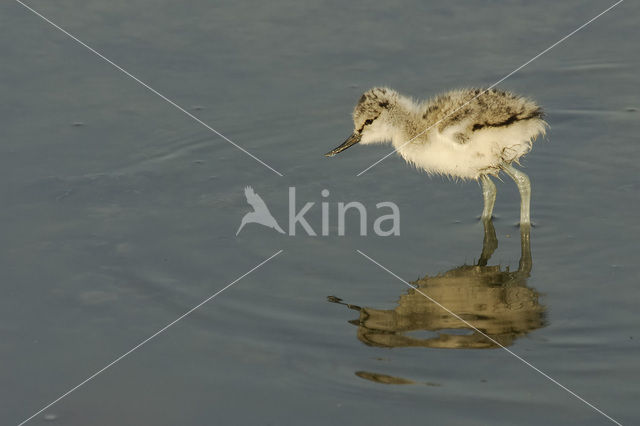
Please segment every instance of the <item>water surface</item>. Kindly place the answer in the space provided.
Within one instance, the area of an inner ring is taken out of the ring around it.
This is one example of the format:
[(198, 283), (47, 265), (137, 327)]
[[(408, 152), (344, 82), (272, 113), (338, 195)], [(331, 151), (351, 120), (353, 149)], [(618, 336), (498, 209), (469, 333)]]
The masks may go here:
[[(356, 147), (331, 160), (321, 156), (351, 133), (350, 111), (364, 89), (382, 84), (423, 99), (448, 88), (490, 85), (607, 7), (602, 1), (475, 3), (390, 3), (208, 2), (73, 1), (35, 1), (29, 4), (284, 174), (281, 178), (178, 111), (14, 2), (0, 4), (2, 167), (0, 343), (0, 423), (16, 424), (281, 248), (284, 253), (32, 421), (43, 424), (45, 413), (64, 425), (164, 424), (405, 424), (429, 421), (435, 424), (608, 424), (605, 418), (454, 319), (418, 297), (407, 286), (357, 253), (361, 250), (407, 281), (415, 282), (483, 326), (485, 332), (622, 423), (637, 424), (640, 371), (638, 325), (638, 163), (640, 122), (637, 5), (627, 1), (504, 82), (500, 87), (531, 96), (546, 108), (550, 130), (522, 163), (533, 184), (530, 272), (518, 275), (522, 247), (517, 227), (518, 195), (512, 182), (499, 183), (494, 225), (499, 246), (486, 265), (478, 265), (484, 239), (479, 185), (423, 175), (392, 156), (360, 177), (354, 176), (389, 151), (388, 147)], [(317, 202), (307, 219), (319, 230), (323, 199), (331, 203), (332, 233), (328, 237), (286, 236), (253, 224), (234, 236), (247, 206), (242, 189), (251, 184), (283, 225), (288, 215), (288, 186), (296, 186), (298, 200)], [(395, 201), (401, 210), (400, 237), (360, 237), (354, 220), (343, 238), (336, 233), (336, 202), (360, 201), (373, 211), (379, 201)]]

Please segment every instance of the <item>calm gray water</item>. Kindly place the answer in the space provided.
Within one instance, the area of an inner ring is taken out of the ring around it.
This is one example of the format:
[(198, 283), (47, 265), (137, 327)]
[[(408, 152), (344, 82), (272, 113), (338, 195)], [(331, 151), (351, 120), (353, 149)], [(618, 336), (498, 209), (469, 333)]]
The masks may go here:
[[(612, 4), (604, 1), (524, 2), (297, 2), (57, 1), (31, 0), (30, 5), (283, 173), (281, 178), (154, 95), (18, 4), (10, 1), (0, 4), (1, 239), (0, 358), (0, 424), (17, 424), (280, 249), (283, 253), (31, 421), (67, 425), (341, 424), (588, 425), (611, 424), (600, 414), (431, 304), (354, 250), (362, 251), (481, 327), (485, 332), (623, 424), (640, 423), (640, 339), (638, 250), (640, 94), (638, 4), (627, 1), (499, 85), (532, 97), (545, 107), (550, 130), (522, 163), (533, 183), (530, 274), (519, 270), (518, 194), (512, 182), (498, 183), (495, 228), (499, 246), (486, 267), (473, 267), (482, 250), (481, 195), (476, 182), (458, 183), (417, 172), (394, 155), (358, 178), (354, 175), (390, 151), (389, 147), (355, 147), (331, 160), (321, 156), (351, 133), (350, 111), (363, 90), (382, 84), (422, 99), (449, 88), (490, 85)], [(295, 185), (299, 202), (316, 201), (307, 219), (319, 232), (322, 200), (330, 203), (331, 236), (287, 236), (254, 224), (234, 236), (243, 215), (249, 211), (242, 189), (253, 185), (283, 227), (288, 216), (288, 187)], [(336, 235), (336, 204), (360, 200), (375, 217), (378, 201), (394, 201), (402, 211), (400, 237), (361, 237), (353, 220), (344, 238)]]

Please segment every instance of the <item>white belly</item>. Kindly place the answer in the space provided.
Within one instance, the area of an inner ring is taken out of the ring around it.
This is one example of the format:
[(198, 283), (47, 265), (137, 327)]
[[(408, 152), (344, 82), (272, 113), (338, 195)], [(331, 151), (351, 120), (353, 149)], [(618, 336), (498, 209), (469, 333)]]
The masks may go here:
[(459, 177), (465, 179), (476, 179), (482, 174), (494, 174), (498, 172), (501, 164), (516, 161), (530, 150), (532, 142), (538, 134), (544, 134), (544, 122), (536, 119), (524, 122), (518, 122), (509, 126), (488, 128), (482, 129), (472, 132), (470, 139), (462, 144), (454, 135), (464, 126), (448, 128), (441, 133), (434, 130), (428, 133), (426, 139), (419, 139), (404, 146), (399, 146), (398, 151), (406, 161), (430, 173), (435, 173)]

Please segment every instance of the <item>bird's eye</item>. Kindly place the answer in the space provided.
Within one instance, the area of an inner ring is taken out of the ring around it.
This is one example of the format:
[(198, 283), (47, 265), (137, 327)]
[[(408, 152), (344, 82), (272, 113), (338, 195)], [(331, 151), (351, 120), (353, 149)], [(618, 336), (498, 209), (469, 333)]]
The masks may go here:
[(357, 131), (361, 133), (363, 130), (365, 126), (372, 124), (376, 117), (374, 118), (365, 120), (361, 127), (357, 130)]

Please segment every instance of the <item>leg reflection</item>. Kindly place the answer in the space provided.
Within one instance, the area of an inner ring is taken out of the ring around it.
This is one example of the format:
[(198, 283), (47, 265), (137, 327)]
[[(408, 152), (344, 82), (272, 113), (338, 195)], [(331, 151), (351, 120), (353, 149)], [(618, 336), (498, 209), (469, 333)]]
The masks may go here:
[(520, 227), (521, 243), (521, 256), (519, 264), (519, 272), (527, 278), (529, 277), (531, 272), (532, 266), (532, 258), (530, 244), (530, 225), (525, 225)]
[(478, 261), (477, 266), (486, 266), (488, 261), (498, 246), (498, 241), (496, 235), (495, 229), (493, 225), (492, 221), (489, 217), (489, 219), (483, 219), (484, 230), (483, 247), (482, 252)]

